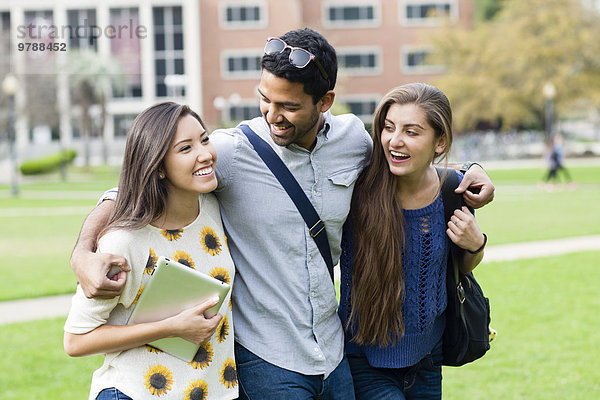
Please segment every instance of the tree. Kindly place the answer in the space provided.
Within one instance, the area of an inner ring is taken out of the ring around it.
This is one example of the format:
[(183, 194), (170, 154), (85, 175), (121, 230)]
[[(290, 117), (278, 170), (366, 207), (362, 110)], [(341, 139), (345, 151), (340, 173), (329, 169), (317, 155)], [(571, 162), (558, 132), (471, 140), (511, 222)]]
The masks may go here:
[(541, 89), (549, 81), (557, 88), (556, 109), (558, 113), (564, 112), (575, 105), (599, 104), (600, 81), (600, 21), (598, 11), (577, 0), (508, 0), (493, 20), (483, 23), (471, 31), (459, 28), (449, 27), (441, 34), (432, 38), (436, 49), (435, 62), (447, 65), (447, 74), (432, 82), (446, 92), (452, 102), (457, 129), (473, 129), (481, 121), (496, 122), (504, 129), (527, 125), (543, 126), (544, 116), (544, 100)]
[(493, 19), (502, 7), (502, 0), (475, 0), (475, 16), (476, 22), (480, 23), (480, 22)]
[[(92, 50), (84, 50), (80, 51), (73, 51), (69, 54), (68, 61), (69, 78), (75, 102), (81, 106), (81, 131), (84, 144), (84, 164), (88, 167), (90, 158), (89, 141), (92, 130), (92, 119), (89, 111), (92, 105), (98, 104), (100, 108), (100, 122), (99, 131), (103, 134), (107, 114), (106, 107), (107, 101), (112, 95), (112, 90), (123, 90), (126, 84), (125, 77), (117, 61), (111, 58), (99, 54)], [(103, 162), (107, 162), (108, 155), (105, 142), (103, 138)]]

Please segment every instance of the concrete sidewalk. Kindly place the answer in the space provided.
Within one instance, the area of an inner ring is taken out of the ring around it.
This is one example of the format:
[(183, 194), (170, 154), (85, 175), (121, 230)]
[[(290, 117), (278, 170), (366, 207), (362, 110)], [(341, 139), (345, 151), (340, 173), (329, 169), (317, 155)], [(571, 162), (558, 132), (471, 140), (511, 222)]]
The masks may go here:
[[(600, 250), (600, 235), (588, 236), (541, 241), (492, 246), (486, 248), (483, 262), (502, 261), (531, 258), (536, 258), (582, 251), (595, 250)], [(0, 302), (0, 325), (46, 318), (63, 317), (67, 315), (70, 306), (72, 294), (12, 301)], [(336, 267), (337, 279), (339, 279), (339, 269)]]

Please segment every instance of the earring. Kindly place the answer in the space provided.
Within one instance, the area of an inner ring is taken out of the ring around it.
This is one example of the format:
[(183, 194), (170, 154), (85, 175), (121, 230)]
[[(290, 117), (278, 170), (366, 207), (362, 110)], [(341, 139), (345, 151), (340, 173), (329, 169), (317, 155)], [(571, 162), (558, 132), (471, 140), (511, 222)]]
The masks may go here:
[(163, 172), (159, 172), (159, 179), (164, 179), (165, 177), (164, 173)]

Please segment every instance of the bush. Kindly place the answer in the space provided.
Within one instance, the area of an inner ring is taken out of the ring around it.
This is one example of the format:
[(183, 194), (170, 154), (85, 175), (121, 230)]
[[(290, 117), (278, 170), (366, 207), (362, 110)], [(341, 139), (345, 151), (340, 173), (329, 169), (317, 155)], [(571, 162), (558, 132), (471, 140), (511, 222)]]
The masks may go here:
[(69, 149), (71, 150), (65, 150), (42, 158), (23, 162), (20, 167), (20, 172), (24, 175), (33, 175), (47, 173), (57, 170), (62, 166), (65, 166), (73, 161), (77, 155), (76, 150)]

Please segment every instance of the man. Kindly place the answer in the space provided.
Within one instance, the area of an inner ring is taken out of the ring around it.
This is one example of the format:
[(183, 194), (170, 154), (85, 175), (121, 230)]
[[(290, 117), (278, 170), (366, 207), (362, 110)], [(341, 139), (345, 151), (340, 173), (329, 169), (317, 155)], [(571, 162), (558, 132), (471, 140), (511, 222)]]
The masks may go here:
[[(354, 399), (353, 386), (347, 361), (343, 354), (343, 330), (337, 314), (335, 291), (325, 263), (300, 214), (289, 197), (238, 128), (215, 132), (210, 138), (218, 153), (216, 171), (219, 183), (216, 194), (221, 204), (223, 221), (228, 235), (228, 243), (237, 271), (234, 287), (233, 301), (237, 372), (240, 386), (240, 398), (257, 399)], [(332, 116), (329, 110), (333, 103), (337, 71), (336, 50), (319, 34), (309, 29), (290, 31), (279, 38), (269, 38), (262, 61), (262, 75), (258, 89), (262, 116), (246, 122), (279, 155), (301, 186), (325, 224), (334, 264), (339, 260), (342, 226), (348, 215), (354, 182), (371, 157), (372, 142), (361, 121), (353, 115)], [(121, 289), (128, 269), (123, 259), (109, 255), (92, 254), (95, 238), (112, 208), (111, 201), (104, 201), (92, 212), (86, 221), (70, 262), (87, 296), (116, 296)], [(470, 183), (480, 189), (479, 194), (468, 193), (469, 200), (479, 207), (492, 200), (494, 188), (484, 172), (479, 167), (471, 169), (463, 181), (463, 192)], [(123, 269), (112, 282), (104, 276), (113, 264)]]

